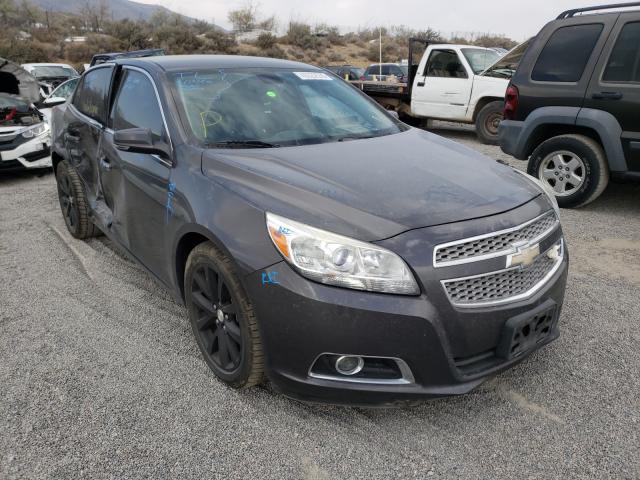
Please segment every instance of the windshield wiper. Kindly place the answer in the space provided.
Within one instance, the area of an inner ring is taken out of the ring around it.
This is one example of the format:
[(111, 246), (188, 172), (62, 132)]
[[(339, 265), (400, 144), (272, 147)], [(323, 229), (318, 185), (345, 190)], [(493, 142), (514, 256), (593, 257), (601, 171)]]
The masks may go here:
[(261, 141), (257, 140), (236, 140), (232, 141), (210, 142), (205, 143), (206, 147), (219, 148), (273, 148), (278, 147), (281, 145)]

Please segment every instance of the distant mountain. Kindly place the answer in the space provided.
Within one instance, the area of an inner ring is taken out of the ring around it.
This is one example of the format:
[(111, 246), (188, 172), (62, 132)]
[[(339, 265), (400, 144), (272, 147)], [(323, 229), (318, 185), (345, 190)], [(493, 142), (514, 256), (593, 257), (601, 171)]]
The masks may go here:
[[(110, 17), (116, 20), (128, 19), (135, 20), (148, 20), (157, 12), (163, 12), (168, 14), (172, 14), (176, 13), (162, 6), (156, 5), (138, 3), (130, 0), (109, 0), (107, 3), (109, 10)], [(48, 11), (74, 13), (78, 14), (88, 5), (94, 7), (98, 7), (102, 0), (30, 0), (30, 3)], [(193, 18), (182, 16), (187, 19), (194, 20)]]

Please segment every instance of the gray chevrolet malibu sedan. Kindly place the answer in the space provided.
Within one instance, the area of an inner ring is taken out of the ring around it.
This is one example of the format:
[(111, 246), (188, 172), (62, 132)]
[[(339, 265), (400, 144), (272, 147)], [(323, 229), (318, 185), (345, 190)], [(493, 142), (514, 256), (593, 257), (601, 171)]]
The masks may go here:
[(219, 379), (238, 389), (269, 381), (278, 391), (299, 399), (345, 404), (384, 405), (468, 392), (492, 375), (511, 366), (556, 338), (566, 282), (568, 258), (555, 201), (535, 180), (453, 142), (403, 124), (350, 85), (320, 69), (304, 64), (271, 59), (224, 56), (170, 56), (119, 60), (92, 68), (84, 74), (72, 98), (53, 114), (54, 160), (61, 210), (70, 233), (80, 239), (104, 233), (185, 304), (196, 341), (207, 364)]

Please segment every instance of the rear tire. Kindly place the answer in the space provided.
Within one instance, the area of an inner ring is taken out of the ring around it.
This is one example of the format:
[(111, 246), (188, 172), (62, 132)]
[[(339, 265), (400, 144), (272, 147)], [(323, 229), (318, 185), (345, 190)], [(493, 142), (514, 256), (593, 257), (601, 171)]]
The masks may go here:
[(608, 185), (610, 176), (606, 157), (602, 147), (594, 140), (585, 136), (572, 134), (557, 136), (545, 141), (536, 148), (530, 157), (527, 170), (529, 174), (550, 185), (556, 192), (556, 198), (560, 207), (567, 208), (575, 208), (583, 206), (593, 201), (601, 195)]
[(503, 118), (503, 101), (493, 101), (484, 106), (477, 115), (476, 120), (476, 132), (479, 139), (483, 144), (498, 145), (498, 127)]
[(264, 381), (264, 358), (261, 339), (254, 310), (235, 271), (234, 265), (228, 257), (209, 241), (195, 247), (189, 256), (186, 265), (184, 290), (187, 309), (197, 343), (207, 364), (217, 377), (233, 388), (241, 389), (260, 384)]
[(74, 169), (70, 166), (65, 159), (57, 165), (56, 176), (58, 195), (62, 213), (68, 230), (72, 236), (78, 239), (85, 239), (103, 234), (93, 223), (90, 219), (89, 214), (89, 206), (82, 181)]

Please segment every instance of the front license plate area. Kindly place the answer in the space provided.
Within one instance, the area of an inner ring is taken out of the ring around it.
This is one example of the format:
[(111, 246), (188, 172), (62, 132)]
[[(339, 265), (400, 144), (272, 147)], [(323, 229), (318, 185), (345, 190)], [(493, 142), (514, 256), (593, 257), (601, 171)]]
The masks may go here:
[(517, 358), (530, 351), (545, 340), (551, 334), (556, 318), (556, 306), (554, 305), (535, 312), (532, 312), (509, 319), (505, 324), (498, 350), (498, 355), (509, 360)]

